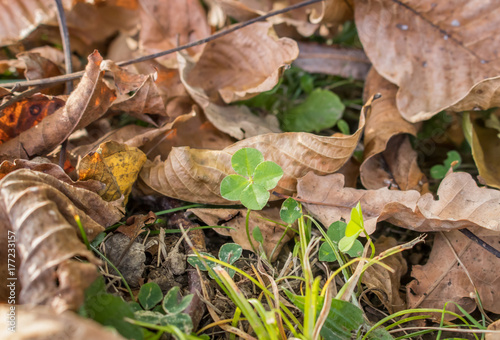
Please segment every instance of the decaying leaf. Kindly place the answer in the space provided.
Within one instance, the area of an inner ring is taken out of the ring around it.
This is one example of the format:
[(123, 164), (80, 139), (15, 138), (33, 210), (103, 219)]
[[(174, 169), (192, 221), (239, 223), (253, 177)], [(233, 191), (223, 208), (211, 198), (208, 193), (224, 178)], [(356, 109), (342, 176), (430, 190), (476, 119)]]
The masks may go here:
[(139, 149), (112, 141), (100, 145), (96, 152), (90, 153), (82, 159), (78, 167), (79, 180), (84, 181), (91, 179), (98, 180), (107, 186), (98, 193), (106, 201), (114, 201), (123, 196), (124, 198), (123, 204), (126, 205), (130, 193), (140, 171), (146, 160), (146, 155)]
[(419, 231), (444, 231), (474, 226), (500, 232), (500, 220), (498, 210), (500, 203), (500, 191), (478, 186), (468, 173), (452, 173), (445, 177), (438, 188), (437, 194), (439, 199), (435, 200), (430, 192), (421, 196), (416, 190), (399, 191), (383, 188), (376, 190), (362, 190), (351, 188), (344, 188), (344, 179), (342, 174), (334, 174), (326, 176), (320, 176), (311, 172), (298, 180), (297, 191), (300, 198), (315, 203), (304, 203), (305, 207), (326, 226), (341, 219), (349, 221), (351, 210), (359, 201), (363, 212), (365, 229), (371, 234), (376, 229), (376, 223), (385, 220), (399, 227)]
[(403, 117), (412, 122), (426, 120), (442, 110), (449, 108), (460, 111), (476, 108), (483, 109), (499, 105), (499, 74), (500, 70), (498, 45), (500, 44), (500, 37), (497, 33), (497, 28), (500, 23), (500, 4), (495, 1), (486, 1), (472, 5), (466, 0), (457, 0), (444, 2), (407, 0), (403, 1), (379, 0), (355, 0), (355, 18), (359, 36), (367, 54), (376, 69), (382, 76), (400, 87), (396, 98), (397, 106)]
[[(275, 190), (281, 193), (290, 195), (296, 192), (297, 179), (312, 171), (321, 175), (333, 173), (342, 167), (350, 158), (358, 142), (364, 127), (365, 119), (365, 111), (370, 108), (370, 100), (361, 113), (358, 129), (352, 136), (338, 135), (330, 137), (320, 136), (307, 133), (288, 133), (260, 135), (240, 141), (222, 150), (201, 150), (184, 147), (173, 148), (167, 159), (163, 162), (158, 158), (153, 162), (146, 163), (140, 174), (141, 179), (150, 189), (167, 196), (187, 201), (226, 205), (235, 203), (224, 199), (220, 196), (220, 183), (225, 176), (235, 173), (231, 167), (231, 157), (237, 150), (247, 147), (255, 148), (262, 152), (265, 160), (274, 162), (282, 167), (284, 174)], [(271, 196), (271, 200), (279, 198)]]
[[(72, 186), (49, 175), (24, 169), (12, 172), (0, 181), (0, 207), (2, 217), (0, 227), (3, 234), (7, 235), (8, 229), (15, 234), (18, 257), (19, 273), (12, 273), (18, 276), (22, 289), (18, 299), (20, 303), (42, 304), (50, 305), (59, 312), (69, 309), (76, 310), (83, 301), (84, 291), (98, 275), (96, 265), (100, 263), (78, 238), (80, 232), (74, 216), (79, 216), (87, 236), (91, 240), (107, 226), (111, 225), (120, 219), (123, 213), (109, 203), (104, 202), (98, 195), (90, 191)], [(7, 249), (7, 237), (0, 241), (2, 252)], [(74, 260), (75, 255), (89, 262)]]
[(365, 98), (380, 92), (381, 97), (373, 102), (372, 109), (367, 117), (364, 140), (364, 160), (360, 168), (361, 181), (366, 189), (376, 189), (384, 187), (396, 188), (400, 190), (413, 190), (421, 191), (427, 188), (425, 175), (420, 171), (417, 162), (417, 154), (412, 148), (407, 137), (401, 134), (416, 135), (418, 128), (415, 124), (411, 124), (402, 118), (396, 106), (396, 95), (398, 88), (383, 78), (372, 68), (367, 78), (365, 86)]
[(298, 44), (300, 52), (298, 57), (293, 64), (308, 72), (342, 76), (342, 77), (363, 80), (366, 78), (371, 64), (365, 53), (360, 49), (348, 48), (336, 46), (326, 46), (313, 43), (308, 43), (302, 42)]
[[(35, 306), (15, 305), (15, 314), (14, 325), (15, 332), (8, 330), (11, 325), (9, 322), (3, 322), (0, 331), (0, 338), (7, 340), (50, 339), (67, 339), (80, 340), (95, 339), (124, 340), (124, 338), (115, 332), (112, 332), (96, 322), (87, 318), (83, 318), (71, 312), (65, 312), (61, 314), (57, 314), (55, 310), (44, 306)], [(7, 316), (11, 310), (9, 305), (0, 305), (0, 313)]]
[(207, 44), (198, 62), (194, 65), (187, 65), (181, 71), (185, 83), (197, 88), (201, 88), (212, 102), (219, 103), (219, 96), (226, 103), (247, 99), (265, 91), (271, 90), (277, 83), (283, 68), (297, 58), (299, 51), (296, 42), (288, 38), (277, 38), (270, 23), (261, 22), (234, 32)]
[(326, 0), (326, 1), (319, 3), (320, 9), (315, 9), (311, 15), (310, 19), (313, 23), (320, 22), (327, 23), (331, 25), (337, 25), (342, 23), (353, 18), (354, 6), (353, 0)]
[[(192, 212), (205, 223), (212, 226), (218, 225), (231, 227), (235, 229), (217, 228), (212, 229), (219, 234), (232, 237), (233, 241), (249, 251), (253, 249), (248, 238), (246, 232), (246, 209), (191, 209), (188, 211)], [(260, 211), (252, 211), (249, 221), (249, 230), (251, 235), (254, 228), (258, 226), (263, 236), (263, 247), (265, 252), (268, 257), (273, 253), (273, 258), (269, 259), (274, 262), (282, 248), (295, 234), (292, 230), (286, 233), (280, 243), (279, 242), (286, 228), (269, 221), (269, 219), (283, 223), (280, 218), (279, 212), (279, 208), (268, 208)], [(259, 243), (252, 239), (253, 246), (259, 250)]]
[[(407, 285), (408, 308), (443, 308), (444, 304), (449, 301), (456, 302), (470, 314), (476, 307), (476, 303), (471, 295), (477, 289), (484, 309), (498, 314), (500, 310), (500, 298), (498, 289), (500, 282), (500, 276), (498, 270), (491, 270), (500, 266), (500, 259), (483, 248), (457, 230), (437, 234), (434, 240), (434, 244), (428, 262), (422, 266), (414, 266), (411, 275), (416, 279)], [(498, 245), (500, 241), (498, 231), (493, 232), (485, 229), (475, 228), (470, 230), (477, 236), (493, 245)], [(455, 305), (448, 303), (447, 310), (459, 312)], [(457, 261), (457, 255), (461, 262)]]
[[(375, 294), (388, 310), (390, 314), (400, 311), (406, 308), (406, 304), (399, 293), (401, 277), (407, 272), (407, 264), (401, 253), (396, 253), (383, 260), (383, 262), (395, 271), (392, 273), (386, 269), (380, 266), (372, 266), (367, 269), (362, 278), (362, 282), (371, 292)], [(376, 254), (379, 254), (384, 251), (393, 247), (397, 246), (397, 242), (395, 238), (382, 236), (375, 242)]]
[(0, 154), (11, 156), (15, 158), (30, 158), (50, 151), (60, 144), (75, 130), (83, 128), (104, 114), (110, 105), (116, 98), (113, 91), (108, 88), (102, 80), (104, 73), (100, 68), (102, 58), (96, 50), (94, 53), (89, 56), (89, 62), (87, 66), (85, 74), (78, 86), (71, 94), (68, 99), (65, 106), (46, 118), (36, 126), (22, 133), (17, 137), (8, 141), (0, 146)]
[(484, 127), (477, 123), (473, 123), (471, 148), (475, 163), (479, 171), (479, 174), (486, 185), (500, 189), (500, 158), (498, 157), (500, 150), (500, 139), (498, 136), (498, 131), (495, 129)]
[[(24, 74), (27, 80), (49, 78), (49, 77), (58, 76), (62, 74), (61, 68), (55, 63), (48, 59), (44, 57), (39, 53), (28, 52), (24, 52), (17, 55), (18, 59), (24, 61), (26, 68)], [(55, 87), (41, 90), (41, 93), (51, 95), (56, 95), (63, 94), (65, 86), (64, 84), (59, 84), (61, 85)]]
[[(204, 38), (210, 35), (210, 31), (204, 10), (200, 2), (196, 0), (172, 0), (167, 2), (159, 0), (139, 0), (140, 8), (141, 28), (139, 41), (140, 47), (144, 50), (144, 54), (148, 54), (170, 49)], [(167, 67), (175, 65), (175, 55), (168, 55), (158, 60)], [(190, 54), (195, 54), (199, 53), (204, 49), (201, 45), (188, 50)]]
[(64, 101), (58, 98), (53, 98), (40, 94), (36, 94), (29, 98), (23, 99), (9, 106), (2, 110), (3, 116), (0, 117), (0, 143), (4, 143), (19, 135), (23, 132), (40, 123), (45, 118), (55, 113), (57, 110), (65, 105)]

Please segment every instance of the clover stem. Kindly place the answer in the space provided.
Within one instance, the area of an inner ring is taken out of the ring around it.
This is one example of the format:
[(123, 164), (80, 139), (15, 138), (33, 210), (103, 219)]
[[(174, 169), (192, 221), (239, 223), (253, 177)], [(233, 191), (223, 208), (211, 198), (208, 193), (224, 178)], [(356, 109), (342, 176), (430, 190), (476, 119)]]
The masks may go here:
[(248, 240), (251, 246), (254, 253), (258, 255), (258, 253), (254, 245), (250, 235), (249, 224), (249, 220), (251, 209), (247, 209), (246, 220), (245, 224), (246, 228), (246, 232)]

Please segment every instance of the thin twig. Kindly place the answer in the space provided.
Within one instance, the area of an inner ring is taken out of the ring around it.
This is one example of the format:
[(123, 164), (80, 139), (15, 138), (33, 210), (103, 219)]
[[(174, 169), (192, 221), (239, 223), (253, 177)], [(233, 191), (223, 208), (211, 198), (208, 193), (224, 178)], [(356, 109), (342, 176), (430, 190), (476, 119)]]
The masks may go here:
[(490, 245), (466, 228), (462, 229), (459, 229), (459, 231), (470, 239), (489, 252), (494, 255), (498, 258), (500, 258), (500, 251), (496, 249)]
[[(298, 4), (284, 8), (280, 10), (274, 11), (262, 16), (257, 17), (236, 25), (228, 29), (216, 33), (206, 38), (184, 45), (157, 53), (117, 63), (120, 66), (125, 66), (149, 60), (163, 56), (199, 45), (206, 43), (238, 30), (254, 23), (265, 20), (269, 18), (280, 14), (316, 3), (321, 2), (325, 0), (309, 0)], [(38, 80), (19, 82), (5, 83), (1, 85), (4, 87), (25, 86), (34, 86), (50, 84), (54, 84), (77, 79), (83, 76), (84, 72), (80, 71), (75, 73)]]
[[(66, 74), (70, 74), (73, 72), (72, 63), (71, 49), (67, 24), (63, 5), (61, 0), (55, 0), (57, 8), (58, 16), (58, 20), (62, 43), (65, 61), (65, 66)], [(68, 141), (66, 138), (62, 143), (60, 152), (59, 161), (59, 165), (63, 170), (66, 157), (66, 152)], [(73, 89), (73, 85), (72, 81), (66, 81), (66, 94), (72, 93)]]

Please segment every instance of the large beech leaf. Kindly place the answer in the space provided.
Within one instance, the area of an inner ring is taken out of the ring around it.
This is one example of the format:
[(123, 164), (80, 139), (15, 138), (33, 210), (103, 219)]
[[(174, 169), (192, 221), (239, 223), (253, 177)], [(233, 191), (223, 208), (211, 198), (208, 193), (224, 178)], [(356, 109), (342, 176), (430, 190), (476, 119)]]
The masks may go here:
[(420, 170), (417, 163), (417, 154), (412, 148), (406, 134), (416, 135), (419, 126), (408, 122), (402, 118), (396, 106), (396, 95), (398, 88), (383, 78), (372, 68), (367, 77), (364, 91), (366, 97), (379, 93), (382, 97), (373, 102), (372, 109), (367, 117), (364, 138), (364, 160), (360, 168), (360, 176), (365, 189), (376, 189), (384, 187), (389, 187), (401, 190), (408, 190), (412, 189), (420, 191), (427, 189), (425, 176)]
[[(76, 310), (83, 301), (84, 291), (98, 275), (96, 264), (101, 264), (79, 239), (80, 232), (74, 216), (79, 216), (88, 238), (91, 240), (107, 226), (117, 222), (124, 214), (112, 204), (104, 201), (95, 193), (71, 185), (46, 174), (24, 169), (12, 172), (0, 181), (0, 231), (6, 236), (9, 230), (15, 234), (17, 250), (16, 262), (19, 268), (15, 274), (22, 289), (18, 297), (20, 303), (47, 304), (59, 311), (70, 309)], [(7, 236), (0, 241), (0, 246), (2, 258), (7, 258)], [(0, 292), (3, 298), (6, 293), (7, 285)], [(74, 260), (75, 256), (88, 261)]]
[(363, 213), (365, 229), (371, 234), (376, 229), (376, 223), (384, 220), (403, 228), (419, 231), (437, 231), (463, 228), (476, 226), (500, 232), (500, 215), (498, 210), (500, 205), (500, 191), (479, 187), (468, 173), (452, 173), (445, 177), (439, 186), (437, 194), (439, 199), (435, 200), (430, 192), (421, 196), (416, 190), (399, 191), (383, 188), (376, 190), (362, 190), (344, 187), (344, 179), (342, 174), (334, 174), (327, 176), (319, 176), (311, 172), (298, 181), (297, 190), (299, 197), (312, 203), (303, 203), (308, 210), (326, 226), (341, 219), (349, 220), (352, 208), (360, 201)]
[[(320, 175), (330, 174), (340, 169), (349, 159), (358, 143), (365, 123), (364, 112), (370, 109), (370, 100), (361, 112), (358, 130), (352, 135), (335, 135), (331, 137), (319, 136), (307, 133), (289, 133), (260, 135), (240, 141), (222, 150), (202, 150), (185, 147), (173, 148), (167, 159), (163, 162), (158, 158), (153, 162), (146, 163), (140, 174), (141, 180), (151, 189), (164, 195), (192, 202), (219, 204), (235, 204), (222, 198), (220, 194), (220, 184), (223, 178), (234, 172), (231, 166), (231, 157), (237, 150), (247, 147), (255, 148), (262, 152), (266, 161), (272, 161), (280, 165), (284, 173), (275, 190), (285, 194), (293, 194), (296, 190), (297, 179), (312, 171)], [(270, 200), (276, 200), (276, 196), (272, 195)]]
[(53, 114), (48, 116), (37, 125), (25, 131), (15, 138), (8, 141), (0, 146), (0, 154), (11, 156), (17, 158), (30, 158), (36, 155), (44, 154), (52, 150), (59, 145), (75, 130), (85, 127), (103, 115), (111, 104), (116, 98), (114, 91), (108, 88), (103, 81), (104, 71), (100, 69), (102, 58), (98, 52), (94, 51), (88, 58), (89, 63), (86, 68), (85, 73), (81, 81), (77, 87), (71, 94), (68, 99), (65, 106)]
[(499, 54), (500, 36), (497, 29), (500, 23), (500, 3), (492, 0), (479, 2), (472, 5), (466, 0), (457, 0), (442, 2), (414, 0), (397, 1), (387, 0), (355, 0), (355, 19), (360, 39), (368, 56), (377, 70), (382, 76), (400, 87), (396, 98), (397, 106), (404, 118), (413, 122), (425, 120), (447, 108), (459, 111), (474, 109), (485, 109), (499, 105), (500, 73)]
[[(3, 323), (3, 327), (0, 328), (0, 338), (5, 339), (66, 339), (79, 340), (96, 339), (119, 340), (124, 340), (125, 338), (90, 319), (81, 317), (72, 312), (66, 312), (58, 315), (55, 310), (44, 306), (17, 305), (15, 308), (15, 332), (11, 332), (7, 327), (8, 323)], [(5, 305), (0, 305), (0, 313), (8, 316), (13, 306)]]
[[(475, 310), (477, 306), (476, 301), (471, 295), (476, 289), (481, 299), (482, 307), (486, 310), (497, 314), (500, 313), (500, 294), (498, 289), (500, 280), (500, 273), (497, 269), (500, 265), (500, 259), (477, 244), (477, 243), (456, 230), (445, 233), (440, 233), (436, 235), (429, 259), (425, 265), (413, 266), (411, 276), (416, 279), (407, 285), (407, 294), (408, 308), (443, 308), (444, 304), (450, 301), (457, 303), (469, 313)], [(470, 231), (498, 249), (500, 238), (498, 231), (476, 228), (472, 228)], [(456, 306), (450, 303), (445, 309), (458, 312)], [(456, 260), (458, 255), (460, 263)]]

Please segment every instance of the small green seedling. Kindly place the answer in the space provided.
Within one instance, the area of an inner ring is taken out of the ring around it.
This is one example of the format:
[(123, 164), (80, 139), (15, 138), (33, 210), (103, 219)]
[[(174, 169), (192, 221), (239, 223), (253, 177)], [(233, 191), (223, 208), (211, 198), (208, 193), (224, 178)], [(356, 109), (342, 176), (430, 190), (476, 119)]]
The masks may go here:
[(220, 192), (225, 199), (233, 201), (240, 201), (247, 208), (253, 210), (261, 210), (267, 203), (270, 197), (269, 191), (275, 187), (283, 175), (283, 171), (280, 166), (271, 161), (265, 161), (261, 152), (253, 148), (243, 148), (234, 153), (231, 159), (231, 164), (237, 175), (230, 175), (224, 178), (221, 183)]
[(346, 253), (353, 247), (355, 242), (357, 238), (364, 230), (364, 224), (363, 219), (360, 202), (359, 201), (355, 208), (351, 209), (351, 218), (346, 227), (345, 232), (345, 236), (339, 241), (338, 245), (341, 252)]
[[(333, 222), (328, 229), (327, 234), (328, 240), (321, 245), (319, 251), (319, 261), (333, 262), (337, 261), (335, 254), (330, 244), (330, 241), (338, 250), (338, 244), (345, 235), (347, 224), (341, 221)], [(352, 247), (346, 252), (349, 256), (354, 257), (361, 257), (363, 250), (363, 245), (357, 238), (354, 242)]]
[(456, 162), (453, 166), (454, 171), (461, 163), (461, 158), (460, 154), (456, 151), (452, 150), (454, 151), (449, 151), (447, 154), (447, 158), (444, 162), (444, 165), (435, 165), (430, 169), (430, 173), (433, 179), (443, 179), (452, 165), (453, 162)]
[[(219, 253), (219, 259), (222, 261), (232, 265), (241, 257), (242, 253), (242, 247), (235, 243), (226, 243), (220, 248)], [(209, 271), (209, 274), (212, 279), (215, 279), (211, 271), (208, 270), (205, 265), (198, 256), (193, 254), (188, 256), (187, 261), (194, 267), (198, 266), (200, 270), (205, 271)], [(206, 265), (213, 269), (218, 264), (205, 258)], [(225, 268), (229, 274), (231, 278), (235, 276), (235, 271), (229, 268)], [(211, 258), (215, 258), (215, 257), (207, 253), (202, 252), (199, 254)]]
[(176, 327), (188, 334), (192, 331), (193, 327), (192, 321), (189, 315), (181, 312), (187, 308), (193, 298), (193, 294), (180, 298), (180, 287), (172, 287), (164, 297), (158, 284), (151, 282), (143, 285), (140, 290), (138, 296), (139, 304), (132, 301), (131, 306), (134, 311), (134, 318), (139, 321), (157, 325), (171, 325)]
[(292, 224), (300, 217), (302, 216), (302, 213), (301, 208), (299, 204), (295, 199), (291, 198), (287, 198), (283, 203), (281, 208), (280, 211), (280, 217), (285, 223)]

